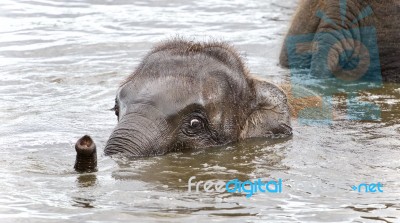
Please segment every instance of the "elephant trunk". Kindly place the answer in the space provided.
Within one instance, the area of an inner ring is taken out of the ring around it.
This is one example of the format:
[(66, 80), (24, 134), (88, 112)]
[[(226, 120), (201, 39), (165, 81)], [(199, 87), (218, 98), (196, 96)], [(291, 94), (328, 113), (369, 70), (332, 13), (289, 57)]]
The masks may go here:
[(167, 126), (164, 118), (156, 114), (149, 118), (149, 111), (146, 115), (141, 115), (141, 113), (133, 112), (132, 113), (124, 115), (120, 120), (110, 137), (104, 150), (105, 155), (111, 155), (121, 153), (129, 156), (136, 157), (150, 156), (161, 155), (167, 152), (168, 145)]
[(79, 172), (93, 172), (97, 171), (97, 157), (96, 146), (94, 142), (90, 136), (86, 135), (85, 135), (77, 141), (75, 145), (75, 149), (77, 153), (75, 162), (74, 169)]

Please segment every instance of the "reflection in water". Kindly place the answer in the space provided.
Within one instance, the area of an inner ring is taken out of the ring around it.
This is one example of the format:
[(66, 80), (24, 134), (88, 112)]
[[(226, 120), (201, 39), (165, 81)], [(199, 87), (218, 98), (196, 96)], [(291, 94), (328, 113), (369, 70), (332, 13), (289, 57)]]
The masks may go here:
[[(113, 173), (114, 178), (120, 180), (139, 180), (157, 185), (161, 185), (170, 189), (183, 189), (187, 188), (187, 182), (190, 177), (195, 176), (197, 181), (203, 180), (225, 180), (238, 179), (242, 181), (258, 178), (269, 178), (269, 170), (286, 170), (289, 168), (281, 164), (285, 152), (281, 143), (290, 139), (284, 139), (258, 140), (254, 139), (230, 146), (204, 149), (195, 151), (188, 151), (181, 153), (172, 153), (162, 157), (134, 160), (128, 160), (121, 158), (116, 160), (120, 168)], [(228, 161), (223, 163), (222, 159)]]
[(96, 200), (92, 199), (89, 199), (77, 197), (75, 197), (74, 199), (73, 197), (74, 204), (72, 205), (76, 207), (87, 208), (93, 208), (95, 207), (91, 204)]
[(85, 174), (80, 174), (77, 176), (76, 183), (78, 190), (79, 188), (78, 192), (71, 197), (73, 203), (72, 206), (86, 208), (94, 208), (93, 204), (96, 200), (93, 195), (91, 195), (85, 192), (92, 190), (95, 190), (94, 186), (95, 187), (98, 183), (96, 174), (87, 173)]
[(97, 183), (97, 178), (95, 174), (79, 174), (77, 178), (77, 186), (80, 187), (84, 188), (87, 187), (92, 187), (96, 185)]
[(396, 83), (386, 83), (380, 88), (371, 90), (361, 93), (360, 97), (362, 101), (366, 101), (378, 104), (381, 110), (381, 123), (386, 123), (389, 125), (397, 124), (400, 123), (400, 84)]
[(378, 123), (397, 123), (400, 118), (400, 84), (396, 83), (366, 82), (358, 82), (338, 83), (336, 78), (322, 78), (311, 75), (307, 69), (292, 69), (291, 83), (292, 85), (288, 92), (293, 101), (294, 107), (294, 115), (302, 124), (313, 125), (332, 125), (334, 121), (348, 121), (346, 120), (356, 121)]

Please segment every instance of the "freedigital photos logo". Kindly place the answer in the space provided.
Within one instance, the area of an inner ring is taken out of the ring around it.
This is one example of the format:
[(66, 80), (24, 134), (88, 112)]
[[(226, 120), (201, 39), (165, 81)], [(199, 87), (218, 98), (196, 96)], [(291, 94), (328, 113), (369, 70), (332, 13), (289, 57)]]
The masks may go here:
[[(373, 14), (371, 7), (367, 6), (361, 10), (354, 20), (349, 21), (347, 17), (347, 0), (338, 0), (339, 8), (338, 12), (342, 22), (336, 22), (331, 18), (322, 10), (317, 10), (315, 16), (319, 18), (321, 22), (332, 28), (313, 33), (298, 35), (288, 36), (286, 42), (289, 66), (291, 70), (291, 80), (292, 86), (301, 86), (311, 90), (324, 99), (321, 107), (308, 107), (300, 111), (298, 115), (300, 123), (309, 124), (330, 124), (333, 116), (329, 115), (322, 118), (313, 116), (313, 114), (327, 113), (332, 112), (332, 101), (334, 94), (346, 94), (347, 98), (346, 103), (348, 120), (363, 120), (374, 121), (380, 119), (380, 108), (376, 105), (358, 100), (358, 95), (360, 91), (382, 87), (382, 79), (376, 30), (373, 26), (360, 27), (361, 21)], [(293, 98), (305, 98), (304, 92), (293, 92)], [(343, 27), (352, 27), (347, 29)]]
[(365, 183), (362, 183), (356, 186), (357, 185), (355, 185), (351, 187), (353, 191), (356, 191), (360, 193), (362, 192), (369, 193), (375, 193), (379, 192), (382, 193), (383, 191), (383, 185), (379, 182), (377, 183), (373, 183), (369, 184)]
[(256, 179), (251, 181), (249, 180), (243, 182), (237, 179), (233, 179), (226, 182), (221, 180), (214, 182), (210, 180), (208, 181), (199, 181), (195, 182), (196, 176), (191, 176), (188, 181), (188, 192), (191, 193), (194, 186), (195, 193), (199, 193), (200, 190), (207, 193), (216, 192), (222, 193), (226, 192), (231, 193), (242, 193), (246, 194), (246, 197), (249, 198), (257, 193), (282, 193), (282, 179), (265, 181), (261, 179)]

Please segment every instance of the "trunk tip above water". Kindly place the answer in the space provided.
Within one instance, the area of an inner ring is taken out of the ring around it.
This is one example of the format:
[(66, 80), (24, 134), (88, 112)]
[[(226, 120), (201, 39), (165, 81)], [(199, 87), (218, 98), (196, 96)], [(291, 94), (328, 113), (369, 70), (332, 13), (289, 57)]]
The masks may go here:
[(93, 172), (97, 171), (97, 157), (96, 146), (94, 142), (90, 136), (86, 135), (85, 135), (78, 140), (75, 145), (76, 155), (76, 159), (74, 167), (75, 170), (81, 173), (88, 172)]
[(90, 136), (86, 135), (85, 135), (82, 137), (76, 142), (75, 147), (76, 152), (80, 155), (87, 156), (89, 156), (96, 152), (96, 146), (94, 142)]

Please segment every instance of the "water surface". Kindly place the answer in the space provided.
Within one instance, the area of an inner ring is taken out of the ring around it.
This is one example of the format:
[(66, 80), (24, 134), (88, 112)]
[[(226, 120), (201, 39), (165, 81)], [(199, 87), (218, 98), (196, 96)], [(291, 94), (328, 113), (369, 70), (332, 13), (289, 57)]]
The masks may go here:
[[(165, 156), (133, 160), (113, 159), (102, 155), (101, 151), (117, 120), (111, 110), (118, 85), (131, 72), (154, 43), (177, 35), (200, 40), (225, 40), (235, 45), (244, 57), (252, 72), (277, 83), (287, 80), (290, 72), (277, 66), (281, 42), (297, 1), (263, 0), (207, 1), (189, 1), (65, 0), (1, 0), (0, 5), (0, 175), (0, 222), (139, 222), (222, 222), (398, 222), (400, 214), (400, 102), (400, 85), (386, 84), (381, 88), (367, 92), (362, 97), (379, 105), (382, 110), (380, 121), (369, 122), (345, 120), (343, 101), (338, 100), (334, 121), (327, 126), (304, 126), (294, 120), (294, 136), (286, 140), (252, 141), (228, 147), (169, 154)], [(279, 194), (256, 194), (249, 198), (242, 194), (216, 193), (187, 193), (187, 180), (196, 175), (196, 180), (265, 179), (283, 179), (283, 191)], [(83, 134), (90, 134), (94, 139), (100, 152), (98, 173), (78, 175), (73, 169), (75, 157), (74, 144)], [(364, 183), (384, 183), (384, 193), (359, 193), (352, 191), (351, 186)]]

